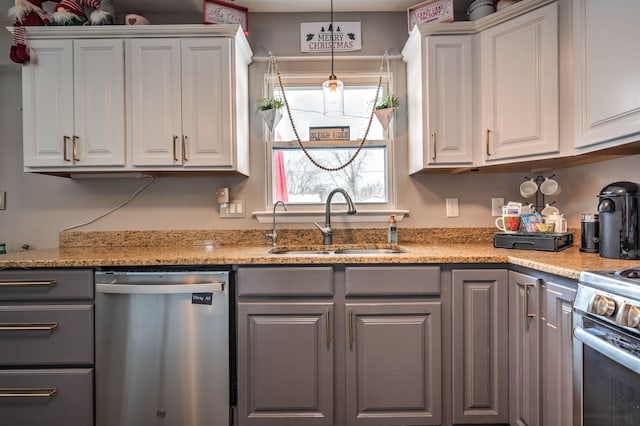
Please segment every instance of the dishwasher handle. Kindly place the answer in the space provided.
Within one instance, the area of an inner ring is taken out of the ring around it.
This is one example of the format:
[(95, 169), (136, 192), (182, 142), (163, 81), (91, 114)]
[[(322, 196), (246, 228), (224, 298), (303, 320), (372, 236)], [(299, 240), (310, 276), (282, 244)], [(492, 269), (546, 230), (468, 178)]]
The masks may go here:
[(159, 294), (178, 294), (201, 293), (218, 293), (223, 291), (224, 287), (224, 282), (215, 281), (215, 282), (192, 284), (112, 284), (96, 283), (96, 293), (119, 294), (146, 294), (150, 295)]

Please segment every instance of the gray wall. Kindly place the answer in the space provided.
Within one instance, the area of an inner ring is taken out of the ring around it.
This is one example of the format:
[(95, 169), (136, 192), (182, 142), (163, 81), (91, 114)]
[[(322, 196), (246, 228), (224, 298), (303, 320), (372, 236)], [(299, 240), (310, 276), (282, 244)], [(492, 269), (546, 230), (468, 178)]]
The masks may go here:
[[(0, 65), (0, 190), (7, 192), (7, 209), (0, 212), (0, 242), (5, 242), (9, 251), (17, 251), (24, 242), (35, 248), (56, 247), (59, 233), (64, 228), (90, 220), (125, 201), (144, 181), (133, 179), (110, 179), (78, 180), (22, 173), (20, 67), (2, 59)], [(211, 176), (160, 177), (128, 205), (81, 230), (217, 229), (266, 228), (249, 215), (244, 219), (219, 219), (215, 195), (215, 187), (229, 186), (233, 198), (245, 200), (248, 212), (265, 209), (265, 150), (262, 141), (260, 117), (251, 114), (251, 177)], [(493, 226), (494, 219), (490, 214), (490, 197), (518, 200), (518, 187), (526, 173), (504, 174), (424, 175), (413, 177), (407, 175), (407, 137), (406, 110), (401, 107), (396, 116), (396, 138), (395, 167), (398, 192), (397, 208), (410, 210), (410, 216), (400, 223), (399, 227), (463, 227)], [(570, 226), (578, 227), (581, 211), (595, 211), (597, 192), (607, 184), (621, 179), (640, 182), (639, 155), (592, 165), (546, 172), (545, 176), (554, 172), (563, 188), (556, 205), (567, 214)], [(250, 20), (250, 41), (256, 57), (264, 57), (269, 50), (278, 56), (299, 55), (299, 22), (327, 20), (325, 14), (318, 16), (303, 14), (252, 14)], [(407, 37), (405, 14), (336, 14), (335, 20), (361, 20), (363, 35), (363, 50), (352, 54), (364, 55), (399, 54)], [(256, 60), (250, 70), (250, 87), (252, 100), (260, 97), (262, 75), (266, 67), (265, 61)], [(391, 62), (401, 100), (406, 93), (402, 61)], [(449, 197), (459, 198), (460, 218), (445, 218), (445, 200)], [(155, 23), (170, 23), (174, 17), (147, 16)], [(3, 29), (0, 43), (8, 53), (9, 37)], [(181, 18), (180, 22), (200, 22), (200, 16)], [(358, 65), (341, 60), (336, 66), (350, 68)], [(364, 226), (384, 227), (387, 223), (375, 223)]]

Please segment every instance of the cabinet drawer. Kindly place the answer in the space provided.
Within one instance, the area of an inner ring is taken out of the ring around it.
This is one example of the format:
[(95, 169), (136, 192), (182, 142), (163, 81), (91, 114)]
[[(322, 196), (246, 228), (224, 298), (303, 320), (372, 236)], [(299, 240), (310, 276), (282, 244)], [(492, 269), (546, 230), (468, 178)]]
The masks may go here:
[[(43, 370), (0, 370), (0, 411), (2, 415), (2, 424), (26, 426), (36, 425), (61, 426), (93, 426), (93, 369), (45, 369)], [(16, 396), (18, 394), (31, 396)]]
[(333, 277), (333, 267), (279, 267), (277, 268), (239, 268), (238, 273), (238, 280), (237, 285), (239, 297), (250, 296), (332, 296), (334, 292)]
[(43, 269), (41, 270), (12, 270), (0, 271), (0, 301), (6, 301), (57, 300), (72, 299), (81, 300), (93, 300), (93, 270), (67, 270)]
[(369, 266), (365, 267), (347, 267), (345, 271), (346, 296), (398, 296), (421, 295), (426, 296), (439, 295), (441, 291), (440, 276), (440, 268), (435, 266), (422, 267), (418, 266), (412, 267)]
[(93, 351), (94, 345), (93, 336), (94, 318), (92, 305), (19, 305), (0, 305), (0, 365), (4, 366), (35, 365), (52, 365), (93, 364)]

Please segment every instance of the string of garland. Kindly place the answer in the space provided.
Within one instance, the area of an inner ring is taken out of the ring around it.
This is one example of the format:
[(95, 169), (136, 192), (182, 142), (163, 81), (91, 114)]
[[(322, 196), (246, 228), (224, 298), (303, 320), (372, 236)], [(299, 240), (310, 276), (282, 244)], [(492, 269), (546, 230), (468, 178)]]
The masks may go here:
[[(294, 122), (290, 107), (285, 92), (281, 74), (274, 57), (274, 62), (277, 74), (279, 86), (282, 94), (284, 103), (288, 113), (290, 122), (298, 144), (303, 151), (305, 155), (313, 165), (325, 171), (334, 172), (341, 170), (350, 165), (356, 158), (362, 149), (367, 139), (370, 128), (373, 120), (375, 109), (375, 104), (378, 98), (381, 87), (383, 74), (383, 64), (380, 68), (380, 74), (378, 82), (373, 106), (363, 138), (358, 146), (357, 150), (350, 159), (343, 164), (337, 167), (328, 167), (321, 164), (313, 158), (301, 140)], [(383, 62), (384, 64), (384, 59), (387, 55), (383, 55)]]

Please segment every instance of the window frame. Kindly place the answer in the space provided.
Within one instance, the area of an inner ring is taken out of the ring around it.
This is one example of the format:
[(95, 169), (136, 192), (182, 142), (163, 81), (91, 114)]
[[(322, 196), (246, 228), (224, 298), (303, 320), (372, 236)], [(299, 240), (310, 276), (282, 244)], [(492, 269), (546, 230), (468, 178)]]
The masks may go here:
[[(395, 120), (392, 120), (388, 128), (384, 132), (385, 139), (368, 140), (364, 143), (364, 147), (386, 147), (386, 157), (387, 203), (355, 203), (360, 217), (356, 215), (350, 217), (350, 222), (369, 221), (378, 221), (377, 216), (382, 216), (382, 220), (388, 220), (388, 214), (396, 214), (401, 213), (396, 210), (396, 183), (394, 166), (395, 162)], [(274, 196), (273, 185), (274, 181), (273, 156), (273, 149), (279, 147), (300, 149), (297, 140), (287, 141), (275, 141), (271, 139), (272, 134), (266, 124), (262, 121), (262, 140), (265, 147), (265, 160), (266, 188), (265, 207), (270, 217), (274, 204)], [(299, 87), (304, 86), (319, 87), (326, 76), (317, 72), (290, 71), (281, 73), (283, 85)], [(380, 72), (361, 72), (340, 72), (339, 78), (348, 86), (377, 86), (380, 76)], [(306, 216), (314, 215), (325, 210), (324, 203), (315, 204), (287, 204), (287, 221), (309, 221), (299, 219)], [(351, 140), (349, 141), (301, 141), (307, 147), (321, 146), (326, 148), (337, 147), (350, 147), (357, 148), (362, 140)], [(263, 97), (274, 97), (270, 90), (278, 87), (277, 77), (272, 82), (272, 76), (265, 73), (263, 80)], [(380, 97), (384, 96), (389, 88), (393, 94), (393, 73), (383, 73)], [(341, 203), (343, 198), (337, 197), (334, 202)], [(260, 212), (255, 213), (261, 223)]]

